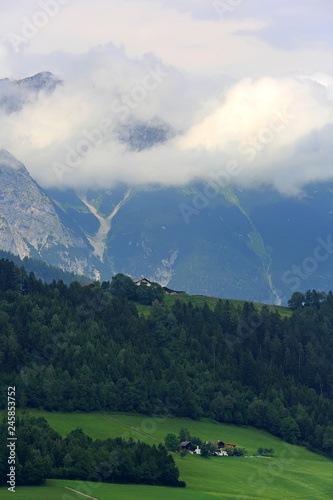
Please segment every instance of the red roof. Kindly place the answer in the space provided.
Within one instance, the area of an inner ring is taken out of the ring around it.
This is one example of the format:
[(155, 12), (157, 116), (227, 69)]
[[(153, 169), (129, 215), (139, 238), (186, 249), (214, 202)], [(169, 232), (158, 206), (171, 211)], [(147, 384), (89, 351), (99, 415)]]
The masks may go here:
[(217, 444), (222, 443), (224, 447), (225, 446), (229, 446), (234, 447), (239, 446), (236, 444), (223, 442), (223, 441), (218, 440), (216, 443)]

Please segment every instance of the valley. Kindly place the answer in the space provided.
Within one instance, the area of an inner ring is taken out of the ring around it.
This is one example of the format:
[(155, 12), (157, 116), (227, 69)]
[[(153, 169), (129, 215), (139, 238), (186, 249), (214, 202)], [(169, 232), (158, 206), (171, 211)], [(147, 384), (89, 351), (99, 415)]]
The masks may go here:
[(333, 1), (303, 0), (210, 1), (204, 0), (94, 0), (24, 0), (0, 3), (0, 499), (37, 500), (333, 500), (333, 74)]

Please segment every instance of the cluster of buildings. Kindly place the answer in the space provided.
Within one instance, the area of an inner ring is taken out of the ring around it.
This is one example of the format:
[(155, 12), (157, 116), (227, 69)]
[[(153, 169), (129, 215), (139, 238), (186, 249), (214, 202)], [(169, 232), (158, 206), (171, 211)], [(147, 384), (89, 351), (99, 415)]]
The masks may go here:
[[(228, 443), (218, 440), (216, 443), (218, 449), (214, 454), (214, 455), (219, 456), (228, 456), (228, 454), (226, 450), (225, 449), (226, 447), (230, 447), (234, 448), (238, 445), (233, 443)], [(190, 448), (191, 441), (185, 441), (181, 443), (180, 444), (180, 450), (182, 451), (186, 451), (191, 454), (194, 454), (201, 455), (201, 450), (199, 446), (197, 444), (197, 447), (193, 452)], [(205, 443), (208, 444), (208, 442)]]
[[(149, 280), (143, 277), (141, 277), (141, 278), (137, 280), (133, 280), (134, 284), (138, 286), (145, 286), (149, 287), (153, 284)], [(181, 295), (187, 293), (184, 291), (176, 291), (164, 286), (165, 287), (162, 287), (164, 291), (167, 295)], [(93, 283), (92, 283), (81, 285), (84, 287), (90, 288), (94, 288), (95, 286)]]
[[(143, 285), (148, 287), (152, 285), (152, 282), (151, 282), (147, 279), (143, 277), (141, 277), (141, 278), (137, 280), (133, 280), (134, 283), (139, 286)], [(177, 291), (170, 289), (167, 287), (162, 287), (166, 294), (171, 295), (177, 295), (184, 294), (187, 292), (181, 291)]]

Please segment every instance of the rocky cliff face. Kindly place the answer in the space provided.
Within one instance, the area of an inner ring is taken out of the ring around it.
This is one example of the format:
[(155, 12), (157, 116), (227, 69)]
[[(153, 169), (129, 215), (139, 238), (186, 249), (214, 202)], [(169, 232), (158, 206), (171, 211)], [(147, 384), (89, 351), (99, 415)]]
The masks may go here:
[(41, 258), (66, 270), (82, 274), (86, 273), (91, 276), (98, 276), (99, 271), (96, 267), (90, 244), (80, 229), (75, 227), (69, 227), (61, 221), (64, 216), (30, 176), (25, 166), (14, 158), (11, 154), (4, 150), (0, 150), (0, 248), (18, 255), (22, 258), (26, 256)]

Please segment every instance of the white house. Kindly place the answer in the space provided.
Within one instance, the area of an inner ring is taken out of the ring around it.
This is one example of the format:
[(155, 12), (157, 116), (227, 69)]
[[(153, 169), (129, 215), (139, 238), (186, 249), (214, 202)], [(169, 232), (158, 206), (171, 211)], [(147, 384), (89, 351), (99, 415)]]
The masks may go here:
[(216, 452), (215, 453), (216, 456), (228, 456), (228, 453), (224, 450), (221, 449)]
[(151, 282), (147, 279), (143, 277), (142, 278), (137, 280), (133, 280), (136, 285), (139, 286), (144, 285), (149, 287), (150, 285), (151, 287)]

